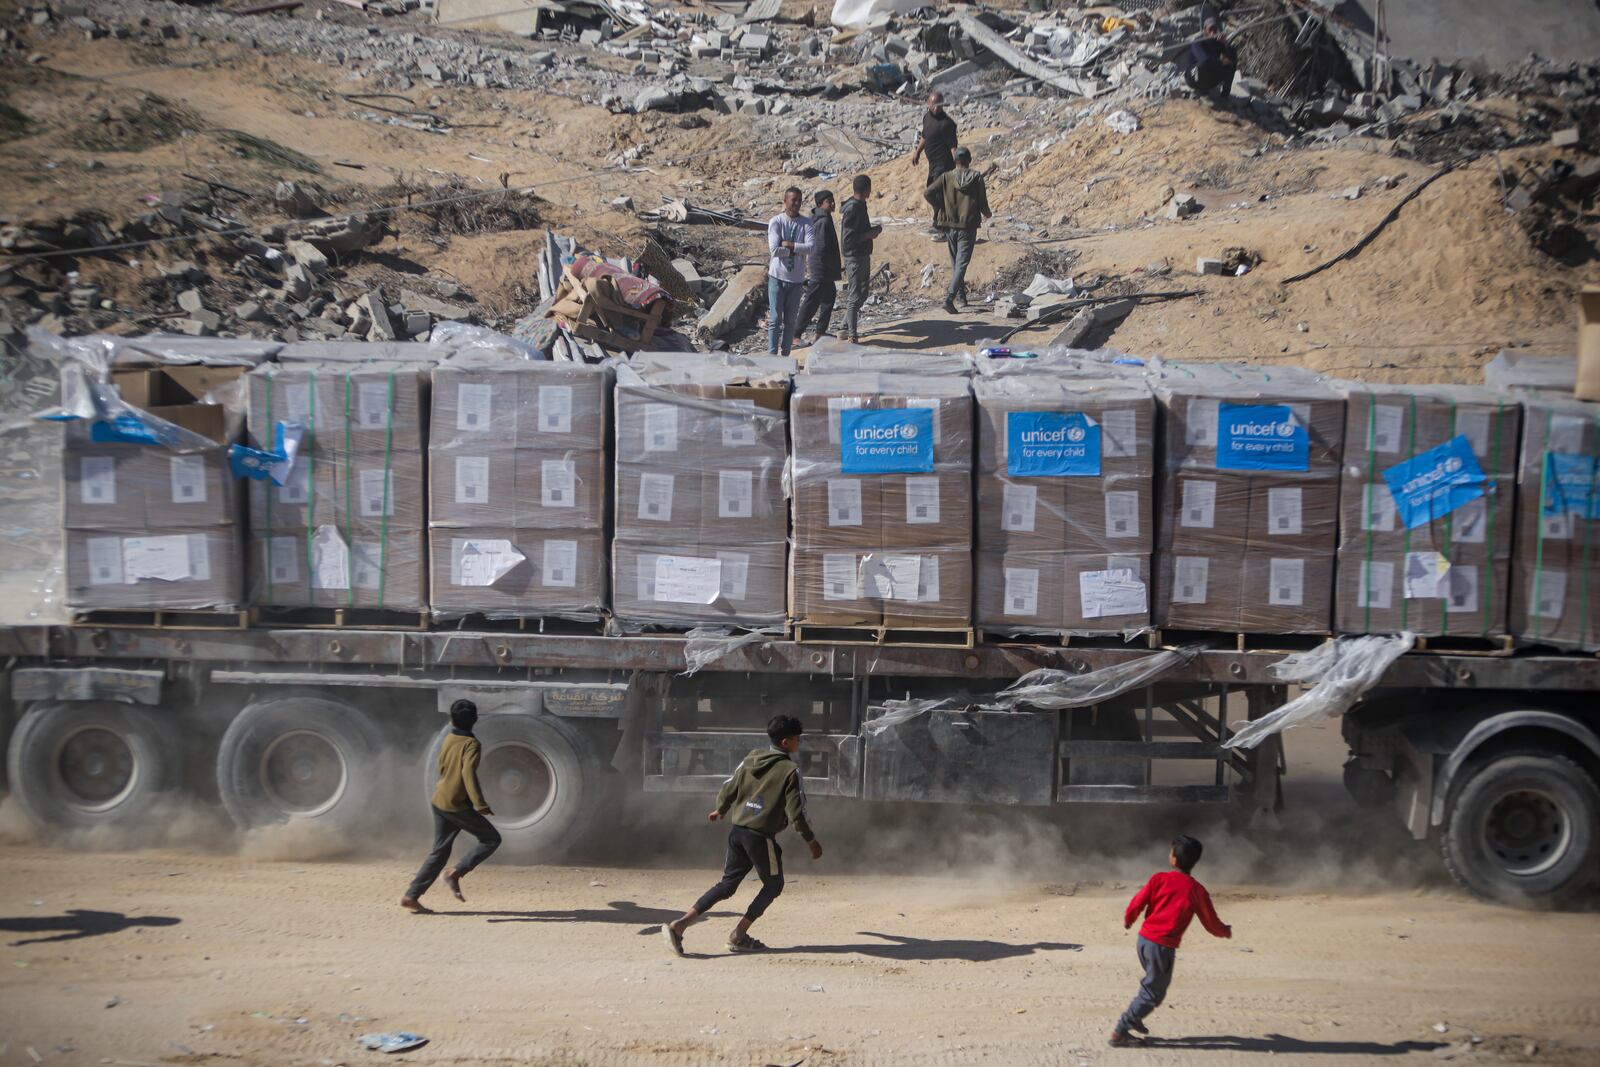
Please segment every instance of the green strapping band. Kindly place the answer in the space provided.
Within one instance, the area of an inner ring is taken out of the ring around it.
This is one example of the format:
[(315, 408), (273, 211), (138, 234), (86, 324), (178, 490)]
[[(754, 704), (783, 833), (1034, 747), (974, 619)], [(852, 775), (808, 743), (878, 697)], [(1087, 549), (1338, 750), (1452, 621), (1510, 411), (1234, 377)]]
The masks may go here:
[[(1401, 630), (1409, 630), (1409, 601), (1405, 594), (1405, 575), (1409, 562), (1411, 535), (1409, 525), (1404, 530), (1399, 588), (1402, 614), (1401, 623)], [(1416, 397), (1412, 394), (1410, 401), (1408, 444), (1408, 459), (1415, 459), (1416, 415)]]
[[(1451, 558), (1451, 542), (1453, 526), (1452, 512), (1447, 512), (1444, 518), (1443, 550), (1441, 554), (1448, 567), (1453, 567), (1454, 562)], [(1446, 594), (1441, 600), (1440, 633), (1449, 634), (1448, 611), (1450, 600), (1450, 589), (1454, 584), (1453, 580), (1447, 583)], [(1452, 398), (1450, 402), (1451, 412), (1451, 425), (1448, 440), (1453, 440), (1457, 433), (1458, 406)]]
[(1594, 416), (1593, 425), (1596, 437), (1594, 452), (1590, 455), (1591, 475), (1587, 511), (1583, 518), (1585, 528), (1582, 594), (1582, 622), (1579, 634), (1580, 644), (1587, 645), (1591, 643), (1590, 582), (1590, 556), (1593, 533), (1596, 522), (1592, 519), (1595, 509), (1596, 494), (1600, 489), (1600, 412)]
[[(344, 386), (344, 438), (345, 448), (344, 465), (345, 501), (344, 516), (347, 523), (354, 525), (354, 516), (351, 505), (352, 500), (351, 477), (352, 456), (351, 399), (351, 373), (346, 372)], [(355, 544), (353, 531), (346, 531), (347, 606), (355, 607)]]
[(389, 491), (391, 477), (390, 470), (392, 455), (392, 434), (393, 414), (395, 406), (395, 378), (392, 370), (388, 376), (388, 407), (386, 413), (386, 427), (385, 456), (383, 480), (383, 506), (381, 510), (381, 521), (379, 570), (378, 607), (382, 609), (385, 599), (388, 525), (390, 508)]
[[(1495, 540), (1495, 529), (1497, 518), (1497, 498), (1500, 486), (1496, 485), (1493, 492), (1488, 494), (1487, 515), (1488, 525), (1486, 533), (1487, 549), (1486, 565), (1480, 583), (1484, 587), (1481, 591), (1482, 603), (1482, 636), (1487, 637), (1491, 626), (1491, 608), (1495, 593), (1494, 577), (1496, 565)], [(1503, 401), (1497, 398), (1494, 419), (1493, 443), (1490, 460), (1497, 468), (1501, 452), (1504, 411)]]
[(307, 601), (314, 601), (315, 572), (314, 567), (314, 520), (316, 497), (315, 467), (316, 387), (315, 371), (311, 370), (309, 374), (307, 444), (311, 446), (308, 450), (306, 532), (306, 553), (308, 578), (307, 589)]
[[(265, 581), (265, 599), (269, 604), (272, 600), (273, 572), (272, 557), (273, 532), (274, 528), (272, 520), (274, 498), (278, 487), (269, 480), (265, 493), (266, 503), (265, 555), (264, 559)], [(273, 404), (273, 395), (275, 387), (275, 372), (269, 370), (266, 376), (267, 384), (265, 406), (265, 419), (268, 436), (274, 439), (266, 447), (269, 451), (271, 444), (275, 444), (275, 430), (272, 418)], [(262, 443), (258, 437), (258, 444)]]
[(1532, 599), (1528, 610), (1535, 620), (1535, 638), (1544, 637), (1543, 615), (1538, 611), (1542, 583), (1545, 534), (1545, 513), (1549, 498), (1548, 473), (1550, 465), (1549, 458), (1550, 437), (1553, 421), (1553, 410), (1547, 409), (1547, 413), (1540, 473), (1540, 502), (1536, 520), (1537, 528), (1535, 570)]
[(1363, 529), (1365, 533), (1365, 555), (1363, 583), (1365, 587), (1363, 602), (1364, 615), (1363, 632), (1371, 632), (1371, 610), (1373, 595), (1372, 560), (1374, 538), (1371, 517), (1374, 487), (1373, 476), (1375, 472), (1375, 427), (1376, 395), (1369, 391), (1367, 395), (1368, 399), (1367, 454), (1366, 475), (1363, 487)]

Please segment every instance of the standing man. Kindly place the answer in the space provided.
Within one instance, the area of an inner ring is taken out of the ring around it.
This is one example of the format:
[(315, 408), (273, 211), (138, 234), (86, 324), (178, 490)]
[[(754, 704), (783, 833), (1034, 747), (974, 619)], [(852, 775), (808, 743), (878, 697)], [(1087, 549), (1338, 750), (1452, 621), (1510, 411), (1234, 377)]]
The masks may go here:
[[(953, 154), (958, 144), (957, 122), (945, 111), (942, 93), (932, 92), (928, 97), (920, 135), (912, 160), (914, 165), (922, 155), (926, 154), (928, 169), (927, 185), (933, 185), (939, 177), (954, 168)], [(934, 223), (933, 236), (941, 238), (937, 216)]]
[(792, 756), (798, 749), (803, 727), (797, 718), (779, 714), (770, 720), (767, 731), (772, 747), (752, 750), (722, 787), (708, 819), (714, 823), (733, 812), (724, 875), (684, 916), (663, 926), (663, 933), (674, 955), (683, 955), (683, 933), (718, 903), (731, 897), (752, 868), (758, 873), (762, 887), (726, 941), (728, 951), (738, 953), (765, 951), (767, 946), (747, 934), (750, 927), (783, 890), (782, 849), (776, 844), (776, 836), (791, 823), (808, 845), (813, 860), (820, 859), (823, 850), (808, 824), (800, 768)]
[[(420, 898), (440, 875), (458, 901), (465, 901), (459, 881), (485, 860), (501, 845), (501, 835), (485, 817), (494, 814), (482, 794), (477, 775), (482, 746), (472, 732), (479, 714), (472, 700), (458, 699), (450, 708), (451, 728), (440, 749), (438, 760), (439, 780), (431, 800), (435, 840), (430, 853), (399, 904), (415, 914), (431, 914), (431, 910), (420, 903)], [(479, 843), (459, 865), (446, 868), (455, 839), (463, 829), (475, 837)]]
[(768, 336), (770, 354), (790, 355), (795, 337), (807, 259), (813, 248), (810, 222), (799, 214), (802, 193), (797, 187), (791, 187), (784, 192), (783, 210), (769, 222), (768, 233), (770, 256), (768, 286), (769, 319)]
[(808, 264), (808, 274), (795, 335), (798, 340), (815, 316), (817, 323), (816, 340), (828, 334), (837, 295), (837, 283), (843, 275), (839, 243), (832, 218), (836, 200), (831, 190), (823, 189), (815, 193), (811, 224), (813, 249)]
[(1190, 43), (1184, 75), (1186, 83), (1202, 98), (1210, 97), (1215, 104), (1226, 104), (1230, 97), (1234, 78), (1237, 72), (1237, 54), (1235, 49), (1223, 36), (1220, 21), (1213, 16), (1204, 20), (1201, 38)]
[(871, 277), (871, 258), (874, 240), (881, 235), (882, 227), (871, 223), (867, 202), (871, 194), (872, 185), (870, 177), (864, 174), (855, 176), (852, 183), (852, 196), (846, 200), (841, 211), (840, 244), (847, 285), (845, 324), (846, 334), (850, 343), (859, 343), (859, 314), (866, 301)]
[(942, 175), (926, 188), (924, 196), (934, 208), (936, 225), (943, 227), (952, 264), (952, 275), (943, 308), (949, 313), (956, 314), (955, 298), (959, 295), (966, 304), (965, 275), (970, 262), (980, 221), (992, 217), (983, 175), (971, 167), (971, 152), (964, 146), (955, 152), (955, 169)]

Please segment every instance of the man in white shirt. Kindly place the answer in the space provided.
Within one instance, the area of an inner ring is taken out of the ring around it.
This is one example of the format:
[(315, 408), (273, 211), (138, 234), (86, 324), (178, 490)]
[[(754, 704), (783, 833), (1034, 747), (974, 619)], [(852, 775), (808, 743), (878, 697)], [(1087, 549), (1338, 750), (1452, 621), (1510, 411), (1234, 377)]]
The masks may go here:
[(768, 300), (769, 309), (768, 342), (770, 354), (790, 355), (798, 322), (807, 261), (814, 247), (810, 220), (800, 215), (801, 191), (794, 186), (784, 192), (782, 212), (770, 220), (768, 228), (769, 253)]

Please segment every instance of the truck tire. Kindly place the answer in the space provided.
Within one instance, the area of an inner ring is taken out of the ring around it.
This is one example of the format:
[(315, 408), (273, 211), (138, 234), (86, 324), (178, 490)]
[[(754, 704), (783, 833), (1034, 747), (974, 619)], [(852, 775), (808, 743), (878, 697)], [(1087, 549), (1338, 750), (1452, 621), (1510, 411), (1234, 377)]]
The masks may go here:
[(181, 768), (176, 730), (162, 712), (113, 702), (53, 702), (36, 705), (22, 717), (10, 740), (7, 763), (11, 792), (34, 823), (43, 827), (86, 828), (104, 826), (134, 827), (147, 817), (158, 798), (176, 786)]
[[(473, 731), (483, 747), (478, 776), (486, 801), (495, 813), (491, 820), (504, 837), (500, 857), (524, 863), (539, 863), (557, 860), (588, 838), (591, 830), (603, 820), (613, 798), (609, 775), (586, 736), (557, 717), (515, 714), (486, 714), (479, 719)], [(425, 796), (431, 796), (437, 780), (438, 752), (450, 730), (445, 726), (433, 740), (424, 766)]]
[(291, 696), (255, 702), (242, 709), (225, 731), (217, 754), (217, 780), (220, 799), (234, 822), (244, 830), (294, 820), (312, 821), (342, 832), (356, 829), (380, 816), (390, 784), (389, 761), (379, 734), (365, 714), (350, 705), (317, 697)]
[(1600, 789), (1579, 765), (1562, 756), (1539, 752), (1512, 752), (1467, 767), (1451, 791), (1440, 841), (1445, 865), (1455, 879), (1467, 889), (1484, 898), (1517, 907), (1542, 907), (1563, 903), (1592, 885), (1597, 865), (1597, 829), (1600, 825)]

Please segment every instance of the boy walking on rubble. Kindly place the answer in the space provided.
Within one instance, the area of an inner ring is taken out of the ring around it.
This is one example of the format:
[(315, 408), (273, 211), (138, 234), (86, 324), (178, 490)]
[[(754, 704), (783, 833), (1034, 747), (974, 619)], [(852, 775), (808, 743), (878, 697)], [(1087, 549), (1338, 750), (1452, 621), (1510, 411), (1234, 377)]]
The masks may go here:
[(1130, 1044), (1129, 1032), (1149, 1033), (1142, 1020), (1163, 1002), (1172, 978), (1176, 952), (1192, 919), (1198, 915), (1204, 928), (1215, 937), (1231, 939), (1231, 927), (1219, 920), (1206, 889), (1189, 874), (1202, 855), (1202, 845), (1196, 838), (1180, 834), (1172, 840), (1168, 860), (1172, 869), (1155, 874), (1134, 897), (1125, 912), (1125, 930), (1142, 912), (1146, 917), (1137, 937), (1137, 954), (1145, 973), (1138, 992), (1116, 1024), (1108, 1042), (1113, 1048)]
[(770, 720), (767, 731), (772, 747), (752, 750), (718, 792), (716, 806), (707, 816), (713, 824), (733, 812), (723, 877), (680, 918), (663, 926), (663, 934), (674, 954), (683, 956), (683, 933), (718, 903), (731, 897), (750, 870), (755, 869), (762, 887), (728, 937), (727, 950), (733, 953), (763, 952), (768, 947), (747, 932), (783, 890), (782, 852), (775, 837), (791, 823), (807, 844), (813, 859), (820, 859), (823, 850), (810, 828), (800, 770), (792, 755), (798, 750), (803, 727), (799, 720), (782, 714)]

